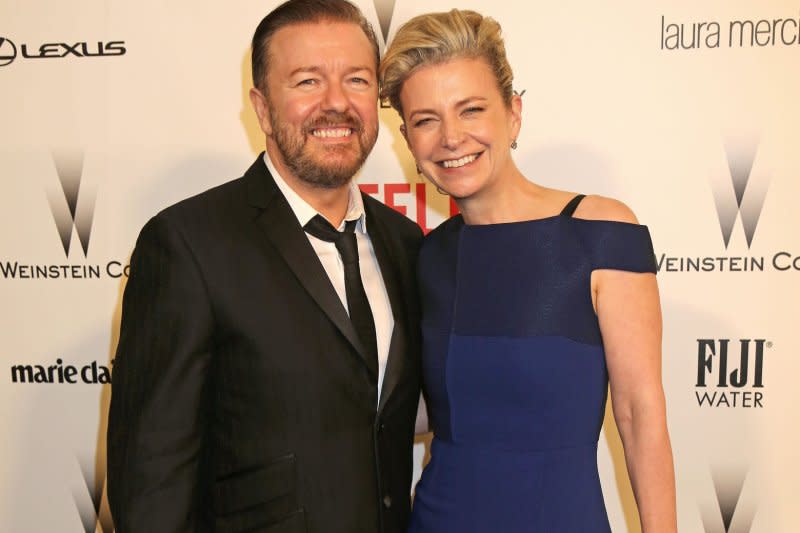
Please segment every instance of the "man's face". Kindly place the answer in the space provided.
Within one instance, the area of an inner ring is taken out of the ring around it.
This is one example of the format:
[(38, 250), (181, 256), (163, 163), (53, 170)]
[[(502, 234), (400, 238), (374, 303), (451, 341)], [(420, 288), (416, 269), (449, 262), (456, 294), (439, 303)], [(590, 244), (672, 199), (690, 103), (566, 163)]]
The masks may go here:
[(315, 187), (330, 189), (346, 185), (363, 163), (376, 141), (378, 129), (377, 108), (378, 86), (373, 48), (363, 31), (355, 24), (331, 22), (289, 25), (273, 34), (268, 53), (268, 68), (262, 110), (253, 95), (262, 128), (267, 135), (267, 146), (272, 158), (279, 170)]

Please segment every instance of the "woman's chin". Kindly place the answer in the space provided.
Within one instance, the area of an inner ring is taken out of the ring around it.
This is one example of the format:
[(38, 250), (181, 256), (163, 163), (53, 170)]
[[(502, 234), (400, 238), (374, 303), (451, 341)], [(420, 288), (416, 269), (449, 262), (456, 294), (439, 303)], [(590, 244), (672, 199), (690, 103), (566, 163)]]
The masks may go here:
[(465, 200), (471, 198), (480, 191), (480, 188), (474, 184), (460, 182), (462, 183), (446, 183), (443, 185), (439, 185), (439, 189), (440, 189), (457, 201)]

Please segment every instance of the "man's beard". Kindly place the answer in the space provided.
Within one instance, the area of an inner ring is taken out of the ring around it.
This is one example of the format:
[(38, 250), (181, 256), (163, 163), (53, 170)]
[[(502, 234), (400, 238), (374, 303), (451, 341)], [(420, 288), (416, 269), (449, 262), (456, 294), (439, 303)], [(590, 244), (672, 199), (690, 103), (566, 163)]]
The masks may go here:
[[(270, 105), (270, 120), (273, 132), (273, 137), (286, 167), (297, 178), (315, 187), (327, 189), (336, 189), (348, 183), (364, 163), (377, 138), (377, 125), (373, 131), (366, 131), (361, 120), (349, 113), (329, 112), (308, 120), (301, 126), (299, 134), (289, 124), (282, 122)], [(350, 144), (341, 144), (321, 145), (315, 154), (307, 148), (308, 137), (314, 129), (322, 127), (349, 127), (357, 140), (357, 148)]]

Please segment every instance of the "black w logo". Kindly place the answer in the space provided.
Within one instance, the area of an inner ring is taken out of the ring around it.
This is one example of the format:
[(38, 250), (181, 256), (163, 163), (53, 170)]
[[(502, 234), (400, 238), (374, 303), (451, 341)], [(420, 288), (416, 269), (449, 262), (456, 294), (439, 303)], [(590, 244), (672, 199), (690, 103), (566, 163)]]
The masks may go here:
[(729, 172), (729, 179), (713, 180), (713, 192), (725, 247), (728, 247), (737, 215), (740, 215), (748, 248), (751, 246), (762, 209), (767, 189), (767, 185), (760, 175), (754, 177), (753, 169), (756, 154), (757, 144), (750, 142), (728, 147), (727, 152), (727, 160)]
[(104, 462), (93, 458), (83, 457), (79, 461), (82, 476), (83, 486), (73, 488), (73, 498), (85, 533), (114, 533), (113, 523), (106, 499), (103, 498), (105, 490), (105, 480), (106, 476)]
[[(54, 163), (61, 187), (61, 191), (49, 189), (48, 196), (51, 210), (60, 238), (66, 256), (69, 256), (70, 247), (73, 231), (75, 229), (85, 257), (87, 256), (94, 212), (94, 191), (86, 191), (81, 195), (81, 186), (83, 166), (83, 154), (53, 154)], [(81, 202), (79, 207), (79, 194)]]
[(718, 506), (715, 511), (709, 506), (701, 507), (703, 525), (706, 533), (750, 533), (755, 512), (753, 505), (742, 504), (741, 498), (746, 478), (745, 470), (725, 469), (716, 469), (711, 472)]
[(374, 5), (377, 13), (382, 35), (385, 43), (387, 43), (388, 35), (394, 10), (395, 0), (373, 0)]

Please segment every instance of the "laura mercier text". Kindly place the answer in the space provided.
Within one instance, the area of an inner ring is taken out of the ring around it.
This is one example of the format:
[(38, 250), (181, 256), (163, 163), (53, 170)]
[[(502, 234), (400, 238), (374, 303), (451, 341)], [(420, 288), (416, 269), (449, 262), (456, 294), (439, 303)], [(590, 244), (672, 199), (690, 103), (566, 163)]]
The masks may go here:
[(708, 20), (704, 21), (673, 21), (662, 15), (661, 20), (660, 46), (661, 50), (683, 50), (729, 48), (792, 46), (800, 46), (800, 15), (784, 18), (742, 19), (723, 21)]

